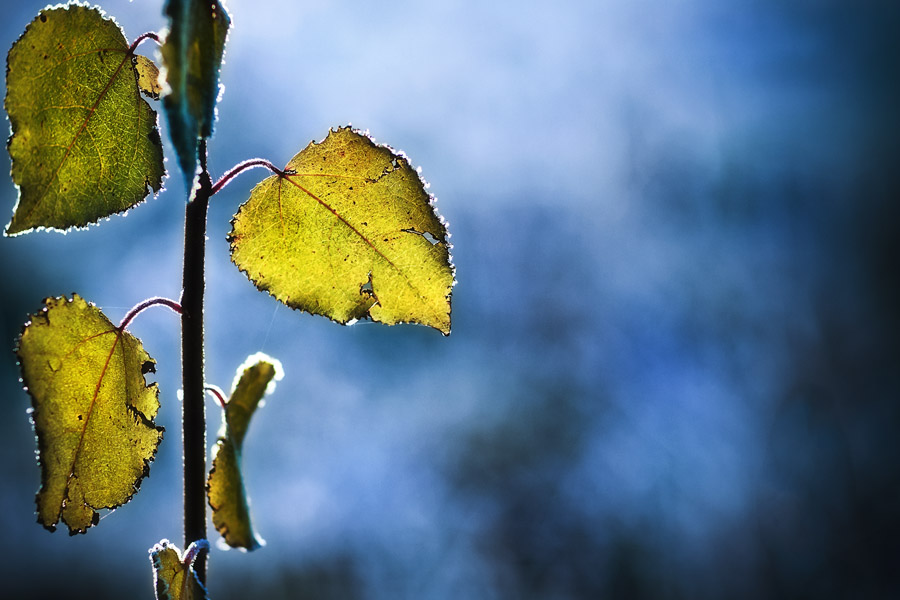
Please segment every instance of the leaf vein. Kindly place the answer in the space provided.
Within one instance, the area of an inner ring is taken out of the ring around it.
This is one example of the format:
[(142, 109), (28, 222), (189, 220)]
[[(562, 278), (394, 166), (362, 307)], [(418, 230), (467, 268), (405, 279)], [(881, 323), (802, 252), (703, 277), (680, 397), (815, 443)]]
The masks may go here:
[(40, 204), (46, 196), (51, 184), (57, 179), (60, 171), (67, 160), (76, 142), (87, 127), (88, 123), (96, 112), (98, 106), (109, 90), (121, 71), (126, 62), (131, 55), (127, 52), (103, 89), (99, 94), (97, 99), (82, 122), (81, 126), (71, 142), (68, 146), (64, 155), (54, 173), (38, 196), (37, 199), (22, 219), (26, 221)]
[[(86, 415), (84, 421), (78, 443), (75, 450), (71, 466), (70, 466), (65, 488), (65, 494), (62, 502), (65, 502), (68, 496), (70, 483), (74, 475), (76, 463), (77, 464), (83, 445), (87, 429), (97, 402), (100, 390), (111, 360), (123, 332), (123, 330), (116, 329), (117, 334), (100, 374)], [(61, 503), (59, 511), (62, 512), (63, 506)]]
[(24, 76), (23, 79), (32, 81), (36, 81), (44, 77), (53, 73), (55, 69), (64, 65), (68, 62), (75, 59), (95, 54), (98, 52), (127, 52), (127, 49), (119, 48), (99, 48), (84, 52), (70, 55), (55, 62), (42, 71), (30, 76)]
[(315, 194), (290, 178), (296, 175), (285, 174), (283, 177), (287, 179), (290, 183), (324, 207), (349, 228), (398, 273), (409, 288), (421, 299), (425, 300), (426, 297), (417, 286), (414, 285), (409, 276), (392, 261), (367, 237), (341, 215), (331, 206)]

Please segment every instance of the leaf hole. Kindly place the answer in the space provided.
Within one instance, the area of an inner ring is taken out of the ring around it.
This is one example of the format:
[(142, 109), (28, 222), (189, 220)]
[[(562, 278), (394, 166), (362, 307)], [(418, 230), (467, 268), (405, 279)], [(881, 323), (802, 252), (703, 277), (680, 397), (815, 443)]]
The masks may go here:
[(374, 292), (373, 281), (371, 271), (368, 275), (367, 281), (360, 286), (360, 295), (368, 298), (375, 299), (376, 297)]
[(441, 241), (429, 232), (421, 232), (416, 230), (412, 228), (402, 230), (402, 231), (419, 235), (427, 241), (433, 246)]

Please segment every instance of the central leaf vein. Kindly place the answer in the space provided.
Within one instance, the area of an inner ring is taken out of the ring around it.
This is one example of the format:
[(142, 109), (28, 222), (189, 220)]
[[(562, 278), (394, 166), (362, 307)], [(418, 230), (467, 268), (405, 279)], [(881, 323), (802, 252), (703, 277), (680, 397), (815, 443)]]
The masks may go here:
[[(123, 330), (117, 328), (115, 339), (107, 356), (95, 387), (89, 408), (85, 417), (77, 446), (74, 453), (72, 463), (69, 469), (65, 490), (62, 502), (65, 502), (68, 496), (70, 483), (75, 473), (75, 465), (77, 464), (84, 442), (86, 432), (96, 405), (100, 390), (113, 355), (121, 337)], [(62, 503), (59, 510), (62, 511)]]
[(330, 212), (345, 225), (349, 228), (375, 252), (398, 272), (402, 274), (402, 272), (390, 259), (375, 246), (374, 243), (363, 234), (352, 224), (348, 221), (327, 203), (312, 192), (292, 179), (292, 174), (283, 176), (293, 185), (301, 191), (313, 199)]
[(102, 100), (107, 94), (113, 83), (118, 76), (125, 64), (130, 59), (131, 53), (126, 52), (116, 69), (113, 73), (84, 118), (79, 129), (67, 147), (63, 157), (52, 176), (47, 182), (37, 199), (25, 215), (24, 219), (28, 219), (46, 196), (49, 189), (53, 182), (57, 180), (60, 171), (67, 160), (76, 142), (87, 127), (89, 122), (96, 112), (96, 110)]
[[(367, 237), (352, 224), (340, 214), (331, 206), (315, 194), (292, 179), (292, 177), (313, 176), (319, 176), (315, 175), (286, 174), (282, 176), (298, 189), (313, 199), (329, 211), (341, 222), (357, 235), (361, 239), (379, 256), (398, 273), (409, 288), (420, 298), (424, 299), (424, 295), (418, 287), (413, 284), (409, 276), (392, 261)], [(279, 212), (281, 209), (281, 187), (279, 184)], [(372, 181), (370, 178), (348, 177), (346, 178), (361, 179), (367, 181)], [(282, 218), (282, 228), (284, 228), (283, 216)], [(328, 176), (325, 173), (321, 176)], [(333, 273), (334, 269), (331, 265)]]

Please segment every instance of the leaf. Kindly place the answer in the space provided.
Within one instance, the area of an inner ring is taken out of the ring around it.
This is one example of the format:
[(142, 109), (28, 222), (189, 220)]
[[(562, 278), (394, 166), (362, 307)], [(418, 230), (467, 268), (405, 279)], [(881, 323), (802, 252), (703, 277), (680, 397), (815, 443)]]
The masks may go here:
[(207, 485), (207, 491), (214, 525), (229, 546), (242, 548), (249, 551), (258, 548), (264, 543), (253, 530), (249, 513), (249, 502), (244, 487), (241, 466), (241, 458), (243, 442), (250, 419), (267, 391), (271, 391), (271, 382), (281, 380), (282, 372), (280, 362), (259, 352), (249, 357), (238, 369), (232, 393), (224, 408), (222, 429), (214, 452), (214, 458)]
[(142, 479), (147, 475), (164, 430), (152, 422), (160, 408), (156, 383), (147, 385), (143, 374), (153, 371), (155, 362), (144, 350), (139, 340), (126, 331), (116, 328), (100, 310), (76, 294), (71, 300), (62, 297), (44, 300), (45, 308), (31, 317), (20, 336), (17, 352), (25, 386), (32, 398), (32, 417), (37, 437), (42, 484), (36, 498), (38, 521), (53, 532), (60, 518), (67, 524), (71, 533), (83, 533), (98, 522), (98, 510), (121, 506), (135, 494)]
[(207, 591), (198, 579), (192, 565), (194, 560), (201, 551), (208, 551), (208, 543), (205, 539), (192, 543), (184, 554), (167, 540), (163, 539), (150, 550), (150, 557), (154, 572), (154, 581), (157, 600), (208, 600)]
[(427, 325), (450, 334), (450, 294), (454, 281), (446, 225), (436, 213), (424, 182), (403, 155), (374, 143), (369, 137), (347, 127), (330, 131), (323, 142), (310, 144), (287, 164), (284, 175), (271, 176), (257, 185), (232, 221), (231, 244), (232, 260), (260, 290), (265, 290), (289, 306), (344, 323), (367, 317), (388, 324), (409, 322)]
[(42, 227), (61, 230), (95, 223), (101, 218), (127, 210), (161, 188), (164, 172), (162, 147), (157, 128), (157, 115), (141, 96), (133, 56), (119, 26), (96, 8), (73, 4), (43, 9), (13, 46), (8, 54), (6, 107), (13, 132), (7, 146), (12, 160), (11, 177), (19, 189), (19, 198), (6, 234), (11, 235)]
[(159, 69), (151, 59), (138, 54), (135, 58), (135, 68), (138, 75), (138, 84), (141, 91), (148, 97), (158, 100), (162, 91), (162, 88), (159, 81)]
[(230, 21), (229, 15), (217, 0), (168, 0), (164, 10), (170, 21), (170, 30), (161, 49), (169, 91), (164, 97), (164, 105), (174, 146), (188, 189), (192, 187), (198, 165), (199, 140), (209, 138), (212, 134), (216, 114), (215, 108), (220, 92), (219, 77)]

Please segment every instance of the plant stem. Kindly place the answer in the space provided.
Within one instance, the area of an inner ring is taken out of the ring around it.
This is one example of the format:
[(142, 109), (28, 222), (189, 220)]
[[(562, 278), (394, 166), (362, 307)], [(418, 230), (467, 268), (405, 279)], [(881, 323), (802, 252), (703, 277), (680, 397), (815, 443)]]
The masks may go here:
[(285, 172), (275, 166), (268, 160), (258, 158), (246, 160), (236, 165), (222, 176), (212, 187), (211, 196), (216, 193), (229, 183), (231, 179), (245, 170), (256, 167), (265, 167), (275, 174), (281, 176), (285, 176)]
[[(185, 215), (185, 229), (183, 286), (181, 302), (182, 310), (183, 443), (184, 475), (184, 548), (189, 547), (192, 542), (206, 539), (207, 520), (206, 515), (206, 434), (204, 385), (203, 308), (205, 281), (205, 252), (207, 211), (212, 185), (206, 166), (206, 143), (201, 141), (200, 151), (202, 171), (192, 197), (187, 203)], [(201, 552), (194, 564), (194, 569), (201, 583), (206, 583), (206, 552)]]
[(141, 35), (135, 39), (129, 48), (128, 53), (133, 55), (138, 45), (147, 39), (153, 39), (157, 44), (161, 43), (159, 36), (154, 32), (148, 32)]
[(158, 305), (166, 306), (178, 314), (182, 314), (182, 308), (177, 302), (163, 297), (154, 297), (143, 301), (131, 309), (120, 322), (118, 329), (125, 330), (135, 317), (146, 309)]

